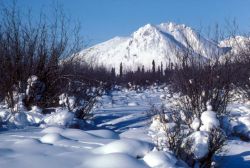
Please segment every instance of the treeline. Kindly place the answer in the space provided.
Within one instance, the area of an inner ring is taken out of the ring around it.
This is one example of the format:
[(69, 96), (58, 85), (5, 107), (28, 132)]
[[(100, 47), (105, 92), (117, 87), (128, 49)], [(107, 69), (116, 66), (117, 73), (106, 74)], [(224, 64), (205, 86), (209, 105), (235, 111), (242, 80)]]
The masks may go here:
[[(124, 70), (122, 61), (120, 64), (119, 70), (114, 69), (116, 68), (111, 68), (110, 75), (112, 84), (116, 84), (125, 86), (129, 83), (131, 85), (140, 85), (142, 86), (151, 85), (155, 83), (168, 83), (170, 80), (171, 76), (171, 72), (174, 68), (173, 63), (168, 63), (164, 66), (162, 61), (160, 65), (156, 65), (154, 60), (152, 60), (152, 65), (150, 69), (145, 70), (145, 68), (143, 64), (141, 67), (137, 67), (137, 70), (135, 71)], [(120, 73), (115, 73), (118, 71)]]

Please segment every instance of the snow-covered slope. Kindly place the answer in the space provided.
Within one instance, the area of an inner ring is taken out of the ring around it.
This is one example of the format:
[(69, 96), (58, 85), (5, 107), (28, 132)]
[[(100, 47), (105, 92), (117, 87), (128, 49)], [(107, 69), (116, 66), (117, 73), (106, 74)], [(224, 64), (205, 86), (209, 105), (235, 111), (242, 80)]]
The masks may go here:
[(116, 37), (108, 41), (101, 43), (89, 48), (82, 51), (76, 56), (75, 55), (75, 60), (85, 62), (94, 66), (103, 66), (109, 69), (113, 67), (119, 69), (121, 61), (125, 70), (137, 70), (138, 66), (145, 66), (145, 69), (151, 69), (152, 65), (152, 61), (155, 60), (156, 65), (159, 66), (162, 61), (163, 65), (164, 65), (170, 61), (175, 63), (178, 62), (177, 56), (183, 54), (186, 52), (192, 50), (192, 55), (197, 57), (197, 55), (201, 55), (203, 59), (210, 59), (224, 52), (224, 48), (219, 47), (218, 45), (201, 36), (200, 34), (193, 29), (184, 25), (180, 25), (173, 23), (164, 23), (154, 26), (155, 25), (148, 24), (140, 28), (128, 37)]
[(248, 37), (240, 36), (236, 36), (234, 37), (233, 37), (226, 39), (222, 41), (220, 41), (219, 46), (222, 47), (226, 47), (231, 48), (231, 53), (236, 54), (234, 53), (238, 53), (244, 51), (249, 47), (250, 43), (250, 38)]

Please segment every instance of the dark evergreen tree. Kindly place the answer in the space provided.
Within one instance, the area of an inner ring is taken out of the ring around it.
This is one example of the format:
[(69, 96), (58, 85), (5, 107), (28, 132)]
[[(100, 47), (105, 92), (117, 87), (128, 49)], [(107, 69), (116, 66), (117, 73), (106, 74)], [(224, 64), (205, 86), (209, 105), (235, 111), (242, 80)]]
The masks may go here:
[(138, 67), (137, 72), (140, 73), (141, 71), (140, 67)]
[(114, 78), (116, 77), (115, 68), (112, 68), (111, 71), (111, 77)]
[(142, 67), (142, 73), (144, 74), (145, 73), (144, 64)]
[(123, 70), (122, 61), (120, 64), (120, 77), (124, 76), (123, 75)]
[(160, 78), (161, 74), (161, 70), (159, 65), (157, 71), (157, 78)]
[(152, 64), (152, 73), (154, 74), (156, 72), (155, 65), (155, 61), (153, 59)]
[(160, 71), (162, 77), (163, 75), (163, 63), (161, 61), (161, 68)]

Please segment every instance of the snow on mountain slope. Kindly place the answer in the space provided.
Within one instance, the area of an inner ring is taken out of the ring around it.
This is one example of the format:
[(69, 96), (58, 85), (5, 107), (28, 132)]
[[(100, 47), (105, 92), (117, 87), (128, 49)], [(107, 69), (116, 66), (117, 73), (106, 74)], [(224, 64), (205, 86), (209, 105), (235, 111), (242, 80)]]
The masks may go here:
[(222, 47), (226, 47), (231, 48), (231, 53), (233, 53), (233, 54), (241, 52), (245, 50), (250, 44), (250, 38), (248, 37), (240, 36), (237, 36), (233, 37), (226, 39), (222, 41), (220, 41), (219, 46)]
[(162, 61), (163, 65), (164, 65), (170, 61), (175, 63), (178, 62), (178, 55), (181, 55), (188, 51), (192, 50), (193, 56), (201, 55), (202, 59), (210, 59), (219, 54), (223, 53), (224, 49), (219, 47), (218, 45), (210, 41), (203, 37), (197, 32), (191, 28), (184, 25), (180, 25), (173, 23), (162, 23), (162, 24), (155, 26), (148, 24), (140, 28), (128, 37), (116, 37), (108, 41), (101, 43), (89, 48), (82, 51), (76, 56), (75, 55), (75, 60), (85, 62), (93, 66), (103, 66), (109, 69), (113, 68), (119, 69), (120, 64), (122, 61), (124, 70), (137, 70), (138, 66), (142, 67), (144, 65), (146, 69), (151, 69), (152, 65), (152, 61), (155, 60), (156, 65), (159, 66)]
[(214, 56), (222, 54), (224, 51), (223, 49), (219, 48), (217, 44), (207, 39), (202, 36), (197, 32), (191, 28), (183, 24), (179, 25), (172, 23), (163, 23), (157, 26), (163, 33), (171, 34), (175, 39), (181, 43), (187, 48), (191, 47), (195, 52), (205, 57), (210, 58), (214, 57)]

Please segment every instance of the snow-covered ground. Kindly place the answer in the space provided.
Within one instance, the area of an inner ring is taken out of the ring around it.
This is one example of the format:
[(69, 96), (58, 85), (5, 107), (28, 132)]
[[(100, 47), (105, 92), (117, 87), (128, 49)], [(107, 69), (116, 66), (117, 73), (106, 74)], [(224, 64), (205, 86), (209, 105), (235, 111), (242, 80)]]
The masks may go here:
[[(30, 167), (35, 168), (39, 167), (43, 168), (56, 167), (66, 168), (70, 167), (79, 168), (142, 168), (152, 167), (157, 168), (180, 167), (186, 166), (169, 152), (157, 151), (154, 147), (152, 138), (149, 134), (151, 119), (148, 112), (153, 104), (160, 105), (162, 101), (167, 102), (169, 101), (163, 94), (165, 91), (159, 87), (153, 87), (143, 91), (126, 90), (126, 89), (114, 91), (108, 95), (104, 95), (100, 100), (100, 104), (95, 109), (93, 122), (97, 127), (90, 130), (83, 130), (60, 127), (64, 124), (65, 119), (70, 119), (72, 115), (63, 115), (65, 118), (55, 115), (42, 118), (38, 116), (29, 121), (34, 121), (36, 119), (47, 120), (39, 127), (30, 126), (20, 129), (11, 129), (0, 132), (0, 168), (25, 168)], [(250, 142), (244, 142), (234, 137), (232, 137), (227, 143), (222, 152), (216, 155), (215, 159), (219, 167), (225, 167), (229, 168), (240, 167), (250, 167)], [(246, 135), (250, 129), (250, 105), (246, 104), (239, 104), (231, 104), (229, 108), (231, 108), (229, 129), (237, 131), (241, 130)], [(60, 123), (48, 122), (53, 119)], [(7, 113), (1, 112), (2, 116)]]

